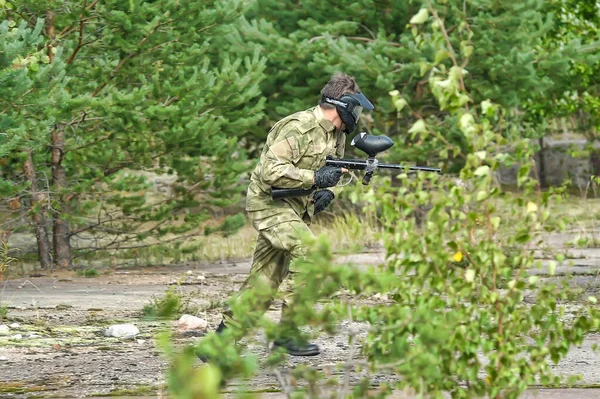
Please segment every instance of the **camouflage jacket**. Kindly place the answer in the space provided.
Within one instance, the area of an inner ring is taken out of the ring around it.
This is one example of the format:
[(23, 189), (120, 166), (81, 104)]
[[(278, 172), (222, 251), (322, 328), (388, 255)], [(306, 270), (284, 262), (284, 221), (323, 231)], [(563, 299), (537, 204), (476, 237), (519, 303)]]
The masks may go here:
[(288, 188), (301, 188), (308, 189), (312, 187), (313, 183), (314, 172), (325, 165), (325, 160), (328, 155), (339, 157), (343, 157), (345, 146), (345, 133), (337, 131), (334, 125), (324, 117), (320, 105), (306, 110), (293, 114), (281, 120), (274, 125), (269, 133), (259, 161), (252, 174), (246, 200), (246, 210), (250, 212), (260, 211), (264, 213), (272, 214), (273, 218), (264, 218), (264, 222), (259, 226), (259, 230), (286, 221), (284, 215), (289, 213), (290, 206), (299, 217), (309, 223), (314, 213), (314, 206), (312, 202), (312, 196), (275, 200), (271, 199), (271, 187)]

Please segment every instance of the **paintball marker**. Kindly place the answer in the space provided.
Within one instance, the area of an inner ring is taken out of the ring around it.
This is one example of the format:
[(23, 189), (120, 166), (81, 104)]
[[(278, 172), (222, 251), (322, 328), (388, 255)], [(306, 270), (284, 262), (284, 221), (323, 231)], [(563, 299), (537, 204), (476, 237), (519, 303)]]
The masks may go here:
[[(433, 167), (413, 166), (405, 166), (397, 164), (387, 164), (381, 163), (374, 157), (379, 153), (383, 152), (392, 147), (394, 143), (392, 139), (384, 135), (379, 136), (369, 135), (363, 132), (353, 138), (351, 145), (365, 152), (369, 157), (365, 160), (342, 159), (326, 158), (326, 165), (355, 170), (365, 170), (366, 172), (362, 180), (362, 185), (368, 185), (376, 169), (388, 169), (418, 171), (432, 172), (441, 173), (441, 169)], [(272, 199), (278, 199), (306, 196), (317, 190), (316, 186), (310, 189), (290, 188), (282, 188), (272, 187)]]

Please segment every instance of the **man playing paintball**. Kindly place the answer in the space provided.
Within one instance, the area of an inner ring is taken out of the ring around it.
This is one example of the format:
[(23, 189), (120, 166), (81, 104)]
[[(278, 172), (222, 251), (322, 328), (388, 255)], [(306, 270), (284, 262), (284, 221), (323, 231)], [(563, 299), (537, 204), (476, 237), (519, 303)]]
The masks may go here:
[[(239, 291), (252, 289), (258, 281), (266, 283), (274, 294), (288, 274), (294, 273), (292, 260), (305, 256), (306, 249), (300, 239), (303, 234), (313, 235), (308, 226), (313, 216), (326, 209), (334, 198), (334, 194), (329, 188), (337, 185), (345, 169), (325, 165), (326, 156), (342, 158), (344, 154), (346, 135), (355, 131), (362, 109), (373, 110), (373, 105), (360, 91), (353, 77), (340, 73), (333, 75), (321, 91), (322, 97), (318, 105), (307, 110), (295, 113), (282, 119), (273, 126), (269, 133), (259, 161), (251, 176), (251, 180), (247, 193), (246, 208), (250, 221), (259, 233), (249, 276)], [(293, 338), (276, 339), (274, 345), (285, 349), (292, 356), (314, 356), (321, 352), (316, 344), (299, 341)], [(312, 196), (273, 200), (271, 196), (271, 187), (284, 188), (318, 188)], [(227, 310), (223, 316), (223, 320), (217, 329), (217, 334), (236, 322), (231, 311)], [(261, 310), (266, 312), (272, 300), (273, 295)], [(285, 300), (281, 320), (286, 318)]]

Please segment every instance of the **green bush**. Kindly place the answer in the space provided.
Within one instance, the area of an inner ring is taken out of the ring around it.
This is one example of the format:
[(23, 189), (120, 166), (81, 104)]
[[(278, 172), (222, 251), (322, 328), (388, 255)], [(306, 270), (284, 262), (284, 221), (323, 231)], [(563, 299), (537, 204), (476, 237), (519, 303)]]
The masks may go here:
[(99, 276), (100, 273), (94, 268), (85, 268), (87, 269), (83, 269), (77, 270), (77, 275), (80, 276), (84, 277), (91, 278)]
[(154, 296), (151, 302), (143, 307), (142, 312), (145, 317), (152, 319), (158, 318), (159, 319), (175, 319), (185, 312), (190, 311), (189, 306), (189, 299), (186, 298), (173, 287), (169, 287), (163, 296)]

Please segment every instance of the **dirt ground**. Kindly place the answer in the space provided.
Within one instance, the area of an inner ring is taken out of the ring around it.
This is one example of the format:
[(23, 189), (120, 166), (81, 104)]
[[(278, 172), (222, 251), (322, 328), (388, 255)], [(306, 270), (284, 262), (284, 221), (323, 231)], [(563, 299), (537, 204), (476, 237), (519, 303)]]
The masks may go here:
[[(164, 383), (165, 359), (158, 350), (154, 338), (157, 332), (173, 327), (173, 322), (144, 320), (141, 308), (170, 287), (194, 294), (194, 304), (207, 310), (197, 315), (206, 319), (212, 329), (221, 320), (218, 302), (224, 300), (239, 287), (249, 269), (249, 260), (205, 264), (196, 264), (168, 267), (119, 270), (93, 278), (78, 277), (74, 272), (49, 273), (6, 281), (0, 292), (0, 301), (9, 304), (9, 320), (0, 324), (20, 324), (11, 328), (9, 336), (0, 336), (0, 397), (95, 397), (109, 395), (117, 396), (160, 397)], [(556, 367), (556, 371), (565, 375), (581, 374), (583, 387), (600, 387), (600, 355), (591, 348), (595, 344), (600, 344), (600, 335), (589, 335), (581, 347), (572, 349), (568, 356)], [(600, 267), (600, 249), (583, 249), (571, 253), (569, 262), (557, 268), (560, 273), (569, 272), (575, 275), (573, 282), (597, 291), (600, 284), (596, 277)], [(347, 336), (342, 336), (317, 340), (322, 349), (322, 355), (311, 358), (288, 358), (284, 373), (301, 363), (308, 363), (325, 369), (348, 358)], [(527, 398), (600, 398), (600, 389), (562, 390), (534, 389), (527, 393)], [(246, 381), (250, 389), (262, 392), (278, 391), (280, 387), (271, 370), (263, 370), (251, 381)], [(133, 339), (106, 338), (103, 333), (108, 325), (126, 322), (135, 324), (141, 332)], [(338, 258), (339, 262), (350, 262), (357, 265), (376, 265), (384, 260), (384, 253), (374, 252)], [(264, 358), (266, 352), (258, 335), (248, 339), (249, 350)], [(365, 334), (369, 325), (354, 323), (353, 327)], [(267, 317), (278, 318), (279, 311), (275, 305), (268, 313)], [(375, 376), (375, 383), (395, 378), (388, 375)], [(198, 337), (181, 337), (179, 343), (190, 342)], [(265, 393), (263, 397), (283, 397), (276, 393)], [(236, 383), (228, 389), (236, 390)], [(543, 273), (543, 269), (530, 272)]]

